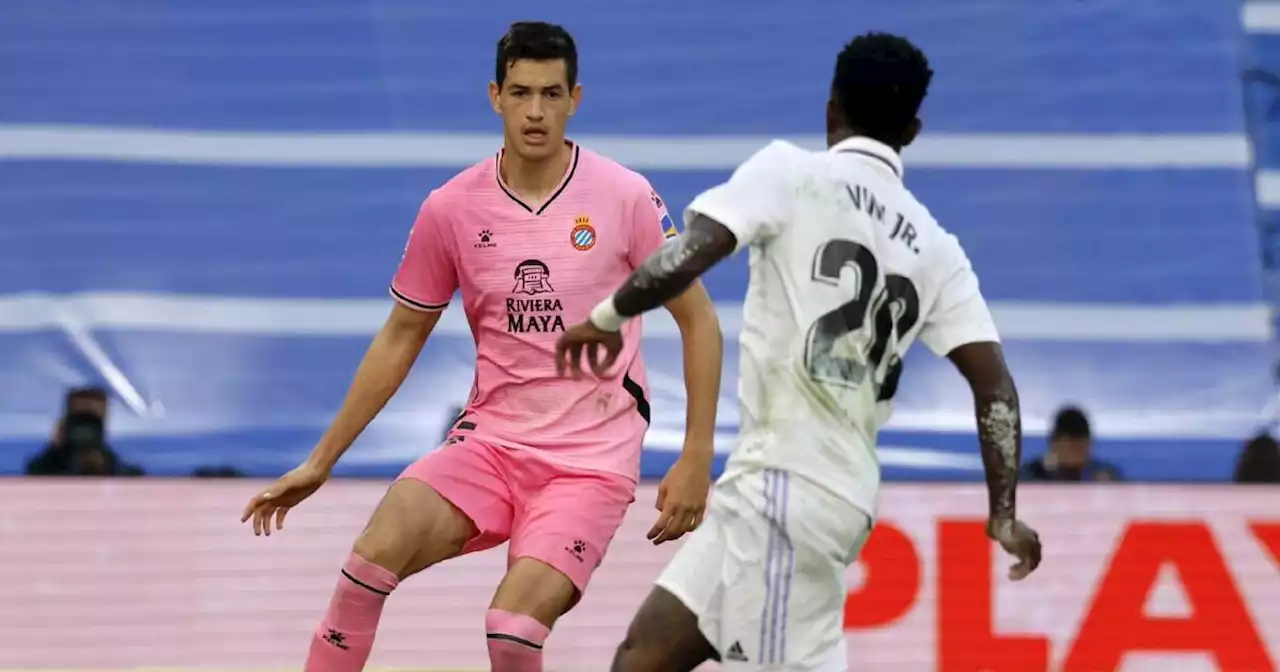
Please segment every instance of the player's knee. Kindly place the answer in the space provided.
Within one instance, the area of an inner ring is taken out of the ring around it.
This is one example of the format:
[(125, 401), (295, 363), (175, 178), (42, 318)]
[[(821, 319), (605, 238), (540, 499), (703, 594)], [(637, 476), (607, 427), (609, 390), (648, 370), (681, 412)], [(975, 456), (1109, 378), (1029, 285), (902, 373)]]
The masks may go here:
[(459, 554), (474, 531), (474, 526), (445, 500), (426, 484), (415, 481), (401, 481), (393, 485), (379, 505), (368, 525), (356, 540), (352, 550), (355, 554), (394, 573), (402, 580), (436, 563)]
[(646, 646), (629, 633), (617, 648), (611, 667), (611, 672), (660, 672), (666, 664), (661, 650), (651, 646)]
[(543, 562), (532, 558), (521, 557), (514, 562), (497, 589), (492, 604), (493, 608), (526, 615), (546, 624), (551, 625), (577, 602), (578, 594), (577, 588), (565, 574)]

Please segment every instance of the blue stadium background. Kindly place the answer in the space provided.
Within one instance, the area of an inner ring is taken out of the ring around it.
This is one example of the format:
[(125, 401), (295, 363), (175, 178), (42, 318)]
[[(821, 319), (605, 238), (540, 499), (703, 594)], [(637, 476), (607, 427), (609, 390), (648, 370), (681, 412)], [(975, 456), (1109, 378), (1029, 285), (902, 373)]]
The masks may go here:
[[(928, 136), (908, 157), (908, 183), (966, 245), (999, 315), (1033, 435), (1062, 401), (1089, 408), (1102, 437), (1098, 451), (1134, 478), (1192, 480), (1228, 478), (1240, 440), (1258, 427), (1274, 388), (1258, 223), (1269, 230), (1267, 172), (1259, 170), (1257, 210), (1247, 149), (1246, 116), (1265, 163), (1280, 160), (1267, 133), (1275, 86), (1255, 76), (1242, 97), (1241, 66), (1280, 60), (1280, 45), (1263, 24), (1246, 40), (1238, 4), (1149, 0), (847, 3), (821, 0), (796, 13), (787, 5), (760, 4), (550, 0), (536, 9), (507, 0), (472, 5), (390, 0), (323, 0), (285, 5), (232, 0), (209, 4), (9, 0), (0, 21), (0, 424), (0, 472), (12, 472), (47, 437), (65, 385), (106, 380), (118, 394), (110, 424), (116, 449), (156, 474), (185, 474), (198, 464), (229, 463), (263, 476), (286, 470), (306, 453), (336, 407), (366, 343), (390, 305), (384, 291), (420, 198), (459, 168), (495, 148), (497, 123), (484, 99), (496, 39), (513, 19), (562, 21), (578, 38), (586, 96), (572, 132), (644, 171), (674, 208), (722, 178), (745, 153), (777, 135), (815, 141), (835, 52), (852, 35), (872, 28), (904, 32), (928, 51), (938, 75), (924, 111)], [(978, 478), (968, 392), (947, 364), (919, 351), (910, 357), (896, 419), (883, 434), (887, 474), (899, 478)], [(344, 463), (345, 474), (386, 476), (434, 445), (449, 406), (465, 397), (470, 381), (471, 341), (457, 316), (431, 341), (409, 383)], [(679, 444), (682, 400), (677, 338), (656, 322), (646, 348), (654, 379), (655, 420), (644, 471), (658, 476)], [(731, 331), (746, 272), (740, 258), (707, 281)], [(732, 441), (737, 347), (729, 344), (721, 450)]]

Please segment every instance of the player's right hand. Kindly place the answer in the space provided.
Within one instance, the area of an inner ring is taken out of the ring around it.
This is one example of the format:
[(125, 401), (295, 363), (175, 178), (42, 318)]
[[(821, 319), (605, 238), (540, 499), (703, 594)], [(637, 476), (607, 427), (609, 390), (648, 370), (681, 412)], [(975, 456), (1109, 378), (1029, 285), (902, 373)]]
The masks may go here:
[(265, 535), (270, 536), (273, 516), (275, 520), (275, 529), (281, 530), (288, 511), (314, 493), (327, 479), (329, 475), (328, 471), (309, 463), (305, 463), (284, 475), (273, 484), (250, 499), (243, 511), (241, 522), (246, 522), (252, 517), (255, 536)]
[(1004, 550), (1017, 558), (1018, 562), (1010, 568), (1009, 579), (1019, 581), (1025, 578), (1037, 568), (1041, 562), (1042, 548), (1038, 533), (1020, 521), (1012, 518), (991, 518), (987, 525), (987, 536), (1001, 545)]
[(619, 332), (602, 331), (588, 320), (570, 327), (556, 340), (556, 356), (557, 374), (561, 377), (569, 376), (575, 379), (580, 379), (582, 375), (582, 355), (586, 353), (590, 372), (601, 378), (610, 378), (609, 370), (617, 360), (622, 347), (622, 338)]

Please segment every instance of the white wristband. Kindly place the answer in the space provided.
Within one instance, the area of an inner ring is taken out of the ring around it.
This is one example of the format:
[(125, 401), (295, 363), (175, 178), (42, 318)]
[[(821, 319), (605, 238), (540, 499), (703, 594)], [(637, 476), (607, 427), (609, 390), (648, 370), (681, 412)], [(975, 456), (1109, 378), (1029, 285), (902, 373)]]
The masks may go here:
[(628, 319), (620, 315), (616, 309), (612, 295), (610, 297), (602, 301), (594, 307), (590, 314), (589, 319), (592, 324), (602, 331), (615, 332), (619, 331), (621, 327)]

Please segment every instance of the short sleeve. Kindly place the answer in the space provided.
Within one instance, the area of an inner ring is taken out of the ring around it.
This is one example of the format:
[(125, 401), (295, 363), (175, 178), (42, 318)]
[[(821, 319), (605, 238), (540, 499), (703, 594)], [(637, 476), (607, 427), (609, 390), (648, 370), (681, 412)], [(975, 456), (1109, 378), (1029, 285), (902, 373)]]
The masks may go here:
[(762, 243), (777, 235), (790, 219), (795, 188), (794, 177), (802, 150), (789, 143), (774, 141), (754, 154), (736, 169), (729, 180), (698, 195), (684, 211), (684, 221), (686, 226), (698, 215), (703, 215), (725, 226), (735, 235), (738, 250), (749, 245)]
[(940, 272), (941, 281), (938, 297), (924, 322), (918, 338), (936, 355), (944, 357), (957, 347), (970, 343), (985, 342), (999, 342), (999, 335), (988, 306), (980, 291), (978, 279), (965, 253), (954, 235), (947, 234), (939, 241), (943, 248), (938, 250), (940, 257), (936, 265)]
[(392, 282), (390, 291), (394, 297), (409, 308), (422, 311), (438, 311), (446, 308), (458, 286), (454, 255), (449, 244), (445, 224), (437, 214), (438, 204), (432, 202), (434, 197), (428, 197), (423, 203), (410, 234), (401, 262)]
[(647, 181), (642, 180), (641, 188), (637, 190), (636, 197), (633, 202), (631, 216), (631, 239), (628, 251), (628, 258), (631, 268), (637, 268), (668, 239), (675, 237), (678, 232), (662, 199)]

